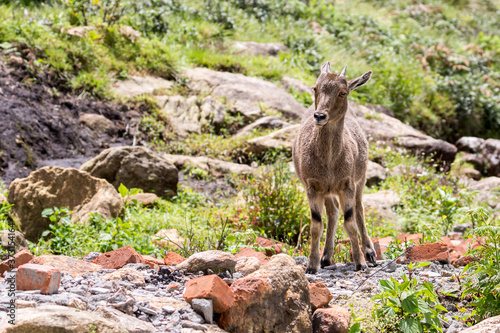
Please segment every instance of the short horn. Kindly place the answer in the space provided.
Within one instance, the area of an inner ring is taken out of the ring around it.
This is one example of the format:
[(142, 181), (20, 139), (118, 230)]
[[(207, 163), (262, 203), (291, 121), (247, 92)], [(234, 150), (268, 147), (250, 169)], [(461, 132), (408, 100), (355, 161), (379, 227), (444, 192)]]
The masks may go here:
[(347, 65), (345, 65), (345, 66), (341, 73), (340, 74), (341, 77), (345, 77), (346, 75), (346, 71)]

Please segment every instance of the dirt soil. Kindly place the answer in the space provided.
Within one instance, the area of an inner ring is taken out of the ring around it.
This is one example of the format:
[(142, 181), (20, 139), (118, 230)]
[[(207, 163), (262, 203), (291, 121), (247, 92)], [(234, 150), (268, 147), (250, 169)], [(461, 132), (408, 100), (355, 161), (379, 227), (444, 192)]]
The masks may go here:
[[(130, 145), (133, 139), (127, 135), (126, 130), (131, 118), (127, 114), (134, 114), (127, 105), (96, 100), (88, 97), (80, 98), (68, 92), (46, 73), (32, 73), (23, 65), (8, 65), (0, 60), (0, 178), (5, 184), (9, 184), (13, 179), (26, 176), (32, 171), (46, 165), (54, 165), (66, 167), (79, 167), (83, 162), (96, 155), (102, 150), (111, 146)], [(116, 126), (116, 133), (111, 136), (97, 133), (83, 125), (78, 120), (81, 115), (86, 113), (100, 114), (111, 120)]]

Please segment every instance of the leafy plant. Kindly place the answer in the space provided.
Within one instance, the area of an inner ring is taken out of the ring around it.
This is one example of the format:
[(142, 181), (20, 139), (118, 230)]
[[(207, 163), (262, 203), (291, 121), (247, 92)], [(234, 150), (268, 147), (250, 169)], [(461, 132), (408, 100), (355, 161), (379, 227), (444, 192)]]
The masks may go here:
[(412, 272), (418, 268), (430, 265), (430, 263), (421, 263), (415, 264), (411, 263), (408, 266), (409, 273), (401, 276), (403, 281), (400, 282), (392, 277), (390, 280), (379, 280), (380, 294), (373, 297), (372, 300), (378, 300), (382, 303), (376, 305), (372, 315), (379, 323), (379, 329), (384, 332), (399, 332), (408, 333), (431, 332), (443, 332), (439, 316), (440, 312), (447, 311), (444, 307), (440, 305), (438, 297), (432, 284), (424, 281), (421, 285), (416, 278), (412, 278)]
[(250, 226), (265, 236), (285, 241), (297, 242), (299, 234), (303, 225), (306, 225), (309, 219), (307, 201), (299, 180), (293, 175), (285, 161), (281, 159), (275, 164), (265, 168), (257, 175), (243, 181), (241, 187), (244, 191), (244, 196), (248, 213)]
[(474, 300), (470, 305), (474, 309), (471, 314), (472, 318), (475, 322), (479, 322), (486, 318), (498, 315), (500, 314), (500, 226), (491, 224), (480, 227), (474, 229), (474, 234), (478, 237), (483, 237), (477, 239), (482, 243), (480, 247), (472, 251), (475, 261), (469, 264), (464, 268), (463, 273), (467, 273), (467, 277), (463, 285), (462, 297), (471, 296)]

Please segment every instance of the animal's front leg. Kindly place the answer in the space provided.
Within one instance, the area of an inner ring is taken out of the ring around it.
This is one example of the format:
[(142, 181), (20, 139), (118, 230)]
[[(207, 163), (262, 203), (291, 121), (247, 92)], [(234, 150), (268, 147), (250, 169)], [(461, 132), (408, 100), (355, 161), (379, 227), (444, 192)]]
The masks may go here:
[(322, 268), (333, 265), (334, 264), (333, 259), (334, 249), (335, 244), (334, 244), (338, 221), (339, 211), (339, 204), (337, 198), (331, 196), (326, 198), (325, 199), (325, 204), (327, 219), (327, 226), (325, 246), (323, 252), (320, 263)]
[(311, 222), (310, 227), (312, 239), (311, 242), (311, 249), (309, 257), (309, 262), (305, 273), (311, 274), (315, 274), (318, 270), (320, 265), (320, 258), (319, 245), (321, 236), (323, 231), (322, 212), (323, 212), (324, 198), (318, 194), (314, 192), (308, 192), (308, 199), (310, 207), (311, 217)]
[(364, 180), (356, 188), (356, 219), (357, 225), (361, 239), (362, 246), (365, 256), (366, 260), (376, 265), (376, 252), (373, 245), (371, 238), (369, 236), (366, 228), (364, 212), (364, 208), (362, 200), (363, 189), (364, 185)]
[(356, 209), (355, 192), (354, 186), (348, 188), (342, 193), (341, 197), (341, 203), (344, 214), (344, 228), (350, 240), (354, 264), (355, 264), (355, 271), (363, 270), (367, 269), (366, 261), (360, 250), (360, 247), (358, 235), (358, 227), (356, 221), (356, 217), (355, 213)]

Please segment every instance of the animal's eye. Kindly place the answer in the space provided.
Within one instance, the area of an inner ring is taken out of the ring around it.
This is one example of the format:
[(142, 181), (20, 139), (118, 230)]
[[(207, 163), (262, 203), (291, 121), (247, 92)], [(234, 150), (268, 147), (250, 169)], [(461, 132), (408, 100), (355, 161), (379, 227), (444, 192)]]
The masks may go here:
[(341, 91), (338, 96), (342, 98), (343, 98), (348, 94), (344, 91)]
[(316, 87), (312, 87), (312, 89), (315, 93), (317, 91)]

